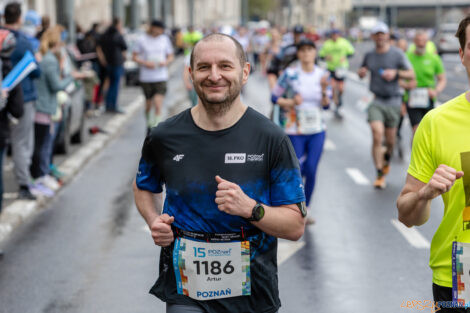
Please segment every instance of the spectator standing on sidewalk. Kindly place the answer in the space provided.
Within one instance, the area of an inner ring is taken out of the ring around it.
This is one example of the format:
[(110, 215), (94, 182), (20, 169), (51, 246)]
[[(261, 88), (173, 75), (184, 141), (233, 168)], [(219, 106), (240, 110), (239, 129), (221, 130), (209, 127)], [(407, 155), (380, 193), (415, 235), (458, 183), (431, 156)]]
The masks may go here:
[[(31, 168), (31, 174), (38, 184), (43, 185), (51, 189), (55, 189), (57, 182), (54, 178), (49, 175), (50, 171), (51, 148), (52, 140), (54, 129), (54, 125), (52, 118), (56, 113), (58, 105), (57, 98), (57, 92), (65, 89), (73, 80), (72, 76), (61, 76), (59, 60), (57, 56), (61, 54), (61, 35), (60, 28), (54, 28), (46, 31), (42, 36), (40, 49), (43, 57), (40, 63), (41, 75), (37, 82), (37, 86), (38, 98), (36, 103), (35, 126), (35, 141), (33, 157)], [(80, 78), (78, 74), (72, 73), (76, 78)], [(52, 192), (46, 196), (53, 196)]]
[(147, 128), (149, 129), (157, 125), (161, 119), (161, 111), (164, 98), (167, 88), (167, 82), (169, 78), (168, 65), (174, 60), (174, 53), (172, 44), (168, 36), (164, 33), (165, 27), (161, 21), (156, 20), (152, 21), (146, 34), (139, 38), (133, 53), (133, 60), (140, 65), (139, 78), (146, 100), (146, 106), (145, 111), (147, 123)]
[(41, 19), (41, 28), (37, 34), (36, 37), (38, 40), (41, 40), (41, 38), (44, 33), (50, 26), (50, 17), (46, 15), (43, 15)]
[[(0, 94), (0, 170), (1, 170), (0, 174), (3, 174), (3, 158), (10, 139), (10, 131), (9, 126), (11, 122), (10, 120), (10, 116), (17, 119), (21, 117), (23, 113), (23, 98), (21, 86), (18, 85), (7, 94), (3, 89)], [(15, 45), (15, 38), (13, 34), (7, 30), (1, 29), (0, 32), (0, 64), (1, 72), (0, 81), (1, 83), (1, 78), (6, 76), (12, 68), (12, 65), (10, 60), (10, 56), (14, 49)], [(3, 179), (0, 175), (0, 212), (2, 208), (3, 192)]]
[(122, 34), (122, 24), (120, 18), (114, 17), (112, 24), (101, 37), (97, 45), (97, 53), (101, 64), (106, 67), (107, 75), (109, 79), (109, 87), (107, 92), (105, 101), (106, 105), (106, 111), (113, 113), (123, 113), (118, 107), (118, 97), (120, 80), (124, 72), (125, 51), (127, 50), (127, 45)]
[[(21, 118), (19, 118), (17, 123), (11, 125), (11, 139), (12, 157), (14, 165), (14, 172), (19, 188), (18, 198), (23, 199), (34, 200), (36, 196), (32, 195), (37, 191), (34, 185), (31, 185), (32, 179), (29, 171), (34, 147), (34, 127), (35, 105), (37, 94), (34, 82), (40, 75), (40, 70), (36, 69), (25, 78), (21, 83), (21, 87), (23, 91), (23, 98), (24, 102), (23, 107), (24, 112)], [(28, 50), (34, 54), (33, 47), (29, 39), (19, 30), (22, 26), (21, 17), (21, 5), (16, 2), (8, 4), (5, 8), (4, 15), (5, 23), (4, 27), (8, 29), (15, 37), (16, 41), (16, 46), (12, 53), (11, 58), (12, 65), (15, 66), (23, 57)]]

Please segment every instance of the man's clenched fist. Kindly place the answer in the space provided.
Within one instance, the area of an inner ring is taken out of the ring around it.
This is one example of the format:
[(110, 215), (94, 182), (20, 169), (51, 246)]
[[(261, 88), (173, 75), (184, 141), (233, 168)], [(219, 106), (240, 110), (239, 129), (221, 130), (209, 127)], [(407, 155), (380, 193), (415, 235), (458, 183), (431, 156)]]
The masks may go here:
[(441, 164), (435, 171), (429, 182), (419, 191), (420, 197), (427, 200), (431, 200), (444, 193), (448, 192), (452, 187), (457, 179), (461, 178), (464, 174), (462, 171), (458, 171), (453, 168), (443, 164)]
[(173, 242), (174, 238), (172, 230), (171, 225), (174, 221), (174, 217), (171, 217), (167, 214), (162, 214), (153, 220), (150, 227), (151, 233), (153, 239), (155, 244), (164, 247), (168, 246)]

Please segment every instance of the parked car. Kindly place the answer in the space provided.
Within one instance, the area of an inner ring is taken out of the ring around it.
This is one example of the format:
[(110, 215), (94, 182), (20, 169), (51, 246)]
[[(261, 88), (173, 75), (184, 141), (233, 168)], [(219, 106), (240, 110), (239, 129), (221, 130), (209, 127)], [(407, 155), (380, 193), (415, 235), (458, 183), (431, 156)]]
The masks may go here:
[(460, 45), (459, 44), (458, 38), (455, 37), (455, 34), (458, 28), (458, 24), (454, 23), (447, 23), (445, 24), (441, 24), (434, 38), (434, 42), (437, 48), (437, 51), (439, 55), (446, 53), (458, 53)]
[[(63, 102), (62, 111), (62, 117), (55, 141), (55, 152), (66, 154), (69, 152), (71, 143), (82, 143), (85, 135), (85, 94), (83, 84), (80, 80), (74, 80), (66, 89), (60, 100)], [(67, 74), (77, 70), (77, 64), (68, 50), (64, 49), (62, 52), (65, 57), (64, 73)]]

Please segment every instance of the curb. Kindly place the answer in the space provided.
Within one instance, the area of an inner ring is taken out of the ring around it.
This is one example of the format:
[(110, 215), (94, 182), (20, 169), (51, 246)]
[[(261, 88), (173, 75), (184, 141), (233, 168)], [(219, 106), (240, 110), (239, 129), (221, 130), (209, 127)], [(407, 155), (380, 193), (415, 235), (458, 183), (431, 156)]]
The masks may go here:
[[(56, 195), (51, 198), (40, 198), (34, 201), (28, 200), (17, 200), (6, 207), (2, 209), (0, 216), (0, 245), (4, 244), (12, 232), (19, 226), (38, 212), (49, 203), (55, 199), (57, 194), (70, 182), (85, 164), (107, 146), (114, 138), (118, 136), (123, 128), (122, 126), (130, 120), (144, 105), (144, 97), (141, 93), (137, 98), (124, 108), (126, 114), (117, 115), (107, 122), (103, 128), (107, 133), (101, 133), (95, 134), (87, 144), (79, 149), (72, 155), (65, 160), (58, 168), (64, 174), (62, 186), (56, 191)], [(169, 68), (169, 73), (170, 77), (175, 74), (176, 69), (183, 63), (183, 59), (177, 57)]]
[[(59, 170), (64, 173), (63, 182), (62, 186), (56, 191), (56, 196), (62, 188), (68, 184), (88, 161), (106, 147), (120, 132), (122, 126), (130, 120), (142, 106), (144, 102), (144, 98), (141, 94), (125, 108), (126, 114), (116, 116), (109, 120), (104, 128), (107, 134), (95, 134), (88, 143), (68, 158), (59, 166)], [(34, 201), (26, 200), (16, 200), (8, 206), (3, 209), (0, 218), (0, 244), (6, 241), (12, 231), (36, 213), (47, 204), (55, 199), (55, 196), (51, 198), (40, 198)]]

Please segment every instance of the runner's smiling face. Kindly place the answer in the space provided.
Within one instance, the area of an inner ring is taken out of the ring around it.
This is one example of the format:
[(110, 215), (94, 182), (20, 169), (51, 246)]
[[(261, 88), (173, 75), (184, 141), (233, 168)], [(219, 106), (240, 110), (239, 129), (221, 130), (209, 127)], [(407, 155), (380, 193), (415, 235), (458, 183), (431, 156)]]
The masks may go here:
[(196, 47), (194, 53), (194, 66), (190, 69), (193, 82), (196, 91), (205, 109), (215, 113), (222, 113), (229, 109), (233, 101), (239, 97), (243, 85), (247, 82), (249, 71), (249, 66), (248, 62), (242, 69), (236, 50), (236, 46), (230, 38), (223, 38), (221, 39), (200, 42)]

